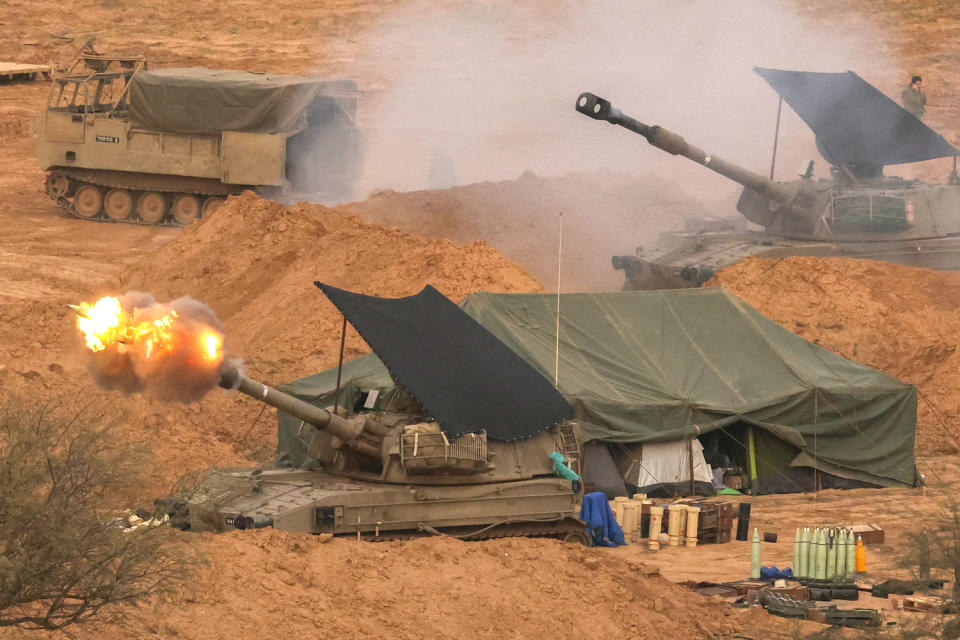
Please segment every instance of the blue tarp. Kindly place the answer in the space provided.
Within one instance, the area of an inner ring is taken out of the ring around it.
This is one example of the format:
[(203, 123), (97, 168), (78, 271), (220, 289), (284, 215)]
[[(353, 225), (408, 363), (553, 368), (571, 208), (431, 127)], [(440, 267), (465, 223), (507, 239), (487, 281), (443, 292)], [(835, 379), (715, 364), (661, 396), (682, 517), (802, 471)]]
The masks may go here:
[(604, 546), (613, 547), (626, 544), (622, 530), (609, 506), (608, 500), (604, 492), (595, 492), (584, 495), (579, 518), (588, 524), (588, 531), (591, 535), (595, 546)]
[(781, 570), (774, 565), (767, 567), (761, 567), (761, 579), (765, 581), (773, 581), (777, 579), (793, 579), (794, 575), (791, 567), (787, 567)]

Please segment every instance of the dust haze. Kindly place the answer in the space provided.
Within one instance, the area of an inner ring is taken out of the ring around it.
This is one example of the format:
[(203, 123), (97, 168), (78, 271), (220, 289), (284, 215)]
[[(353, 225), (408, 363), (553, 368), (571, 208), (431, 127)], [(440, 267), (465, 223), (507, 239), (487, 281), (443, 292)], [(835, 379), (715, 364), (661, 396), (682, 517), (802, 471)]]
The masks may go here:
[[(574, 112), (577, 94), (591, 90), (638, 120), (671, 128), (697, 146), (765, 175), (769, 173), (778, 96), (752, 69), (756, 66), (818, 71), (855, 70), (869, 80), (871, 69), (896, 67), (878, 57), (866, 25), (855, 32), (814, 27), (777, 2), (744, 1), (722, 2), (668, 0), (628, 3), (605, 0), (570, 1), (530, 6), (499, 2), (451, 4), (429, 16), (421, 8), (396, 11), (369, 33), (369, 47), (379, 62), (385, 91), (365, 106), (362, 121), (368, 140), (365, 172), (358, 196), (380, 188), (405, 191), (514, 179), (529, 170), (540, 177), (613, 170), (625, 174), (624, 181), (645, 181), (653, 174), (672, 183), (676, 191), (704, 205), (679, 215), (733, 215), (739, 187), (699, 166), (650, 147), (642, 137)], [(623, 203), (616, 212), (601, 197), (592, 205), (587, 193), (578, 211), (564, 210), (571, 251), (577, 253), (576, 242), (587, 243), (597, 258), (588, 269), (599, 277), (578, 284), (608, 287), (620, 280), (609, 273), (609, 255), (632, 252), (638, 243), (651, 242), (659, 231), (678, 227), (676, 216), (655, 210), (660, 203), (646, 199)], [(826, 176), (828, 167), (816, 151), (813, 135), (785, 104), (775, 178), (791, 180), (814, 158), (816, 175)], [(545, 269), (530, 266), (530, 247), (524, 245), (522, 257), (505, 239), (497, 241), (495, 230), (489, 241), (509, 257), (520, 260), (550, 287), (555, 278), (545, 279)], [(556, 234), (549, 231), (549, 251), (555, 261)]]
[[(396, 14), (372, 32), (373, 46), (380, 58), (392, 61), (387, 95), (366, 110), (369, 142), (365, 183), (369, 188), (426, 189), (432, 160), (438, 150), (452, 159), (457, 184), (515, 178), (526, 170), (549, 175), (606, 168), (635, 172), (653, 168), (677, 179), (683, 171), (671, 160), (629, 132), (587, 119), (573, 110), (576, 95), (585, 90), (596, 92), (641, 121), (674, 129), (694, 144), (762, 172), (769, 166), (778, 97), (751, 69), (755, 66), (822, 71), (855, 70), (869, 79), (869, 67), (892, 67), (872, 53), (870, 60), (858, 60), (853, 51), (865, 51), (869, 33), (841, 33), (804, 24), (791, 11), (776, 2), (744, 1), (721, 2), (668, 0), (631, 3), (591, 0), (559, 2), (553, 11), (500, 3), (466, 4), (424, 20), (416, 10)], [(783, 121), (782, 173), (786, 178), (801, 170), (809, 158), (819, 159), (806, 126), (790, 112)]]

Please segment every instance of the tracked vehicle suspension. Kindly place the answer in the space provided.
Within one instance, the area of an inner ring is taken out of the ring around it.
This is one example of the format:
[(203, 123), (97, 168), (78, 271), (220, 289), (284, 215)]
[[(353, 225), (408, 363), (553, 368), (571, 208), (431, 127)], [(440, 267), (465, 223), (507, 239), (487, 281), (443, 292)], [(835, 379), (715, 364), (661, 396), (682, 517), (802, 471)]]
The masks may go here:
[(178, 227), (185, 226), (211, 213), (224, 202), (226, 197), (240, 192), (243, 188), (227, 188), (221, 185), (212, 187), (202, 180), (178, 178), (174, 176), (144, 176), (114, 172), (71, 170), (67, 169), (49, 172), (45, 182), (45, 192), (68, 214), (79, 219), (131, 224)]

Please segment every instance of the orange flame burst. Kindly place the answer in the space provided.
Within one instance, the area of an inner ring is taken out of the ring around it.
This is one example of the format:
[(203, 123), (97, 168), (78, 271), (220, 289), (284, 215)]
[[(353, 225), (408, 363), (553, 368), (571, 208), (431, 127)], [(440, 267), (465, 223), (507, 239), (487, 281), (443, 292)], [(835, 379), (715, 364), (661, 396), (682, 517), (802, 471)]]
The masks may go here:
[[(84, 303), (78, 305), (77, 327), (83, 333), (86, 348), (92, 352), (100, 352), (112, 347), (122, 351), (135, 351), (145, 359), (160, 358), (178, 351), (199, 354), (205, 365), (216, 364), (223, 360), (223, 335), (217, 330), (200, 322), (182, 319), (175, 309), (160, 304), (145, 310), (134, 310), (133, 315), (126, 311), (117, 297), (106, 296), (92, 304)], [(137, 315), (147, 315), (150, 319), (138, 320)]]

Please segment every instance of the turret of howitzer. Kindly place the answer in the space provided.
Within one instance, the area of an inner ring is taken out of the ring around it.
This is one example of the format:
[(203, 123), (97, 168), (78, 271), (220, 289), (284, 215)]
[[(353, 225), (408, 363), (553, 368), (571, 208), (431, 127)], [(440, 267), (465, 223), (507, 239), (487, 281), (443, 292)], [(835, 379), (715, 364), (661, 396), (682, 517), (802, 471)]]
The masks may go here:
[(652, 145), (668, 153), (685, 157), (745, 187), (737, 208), (747, 219), (766, 228), (770, 232), (793, 236), (811, 237), (817, 234), (821, 205), (818, 191), (809, 179), (812, 172), (812, 166), (803, 179), (785, 184), (773, 181), (763, 176), (687, 143), (683, 137), (660, 126), (648, 125), (622, 113), (608, 101), (586, 91), (577, 98), (576, 111), (597, 120), (603, 120), (642, 135)]
[[(552, 429), (529, 439), (506, 442), (488, 442), (485, 430), (465, 434), (449, 440), (439, 425), (419, 415), (391, 412), (389, 416), (371, 412), (344, 417), (333, 411), (314, 406), (295, 397), (246, 377), (236, 367), (230, 367), (221, 376), (220, 387), (236, 390), (302, 421), (299, 431), (304, 440), (307, 455), (322, 464), (325, 470), (334, 474), (399, 483), (411, 481), (412, 476), (427, 484), (487, 482), (522, 479), (553, 472), (548, 455), (557, 448), (558, 437)], [(567, 455), (578, 457), (579, 451), (565, 451)]]
[(381, 459), (383, 441), (389, 430), (372, 420), (367, 420), (362, 416), (347, 419), (244, 376), (236, 367), (230, 367), (221, 376), (219, 383), (221, 387), (238, 391), (297, 418), (321, 431), (331, 435), (336, 448), (343, 446), (355, 451), (365, 457), (377, 460)]
[(325, 410), (246, 377), (231, 366), (221, 375), (220, 386), (239, 391), (301, 421), (296, 437), (304, 447), (305, 455), (323, 467), (305, 460), (295, 468), (279, 466), (249, 470), (227, 469), (213, 471), (192, 490), (155, 501), (170, 518), (170, 526), (197, 531), (216, 531), (270, 527), (292, 531), (372, 536), (374, 540), (400, 531), (404, 535), (448, 533), (465, 539), (505, 535), (546, 535), (587, 542), (585, 525), (574, 517), (582, 490), (579, 477), (582, 449), (580, 427), (566, 420), (527, 439), (509, 441), (489, 440), (484, 429), (449, 439), (438, 423), (426, 419), (420, 407), (404, 392), (389, 392), (373, 403), (377, 408), (344, 418), (349, 409)]

